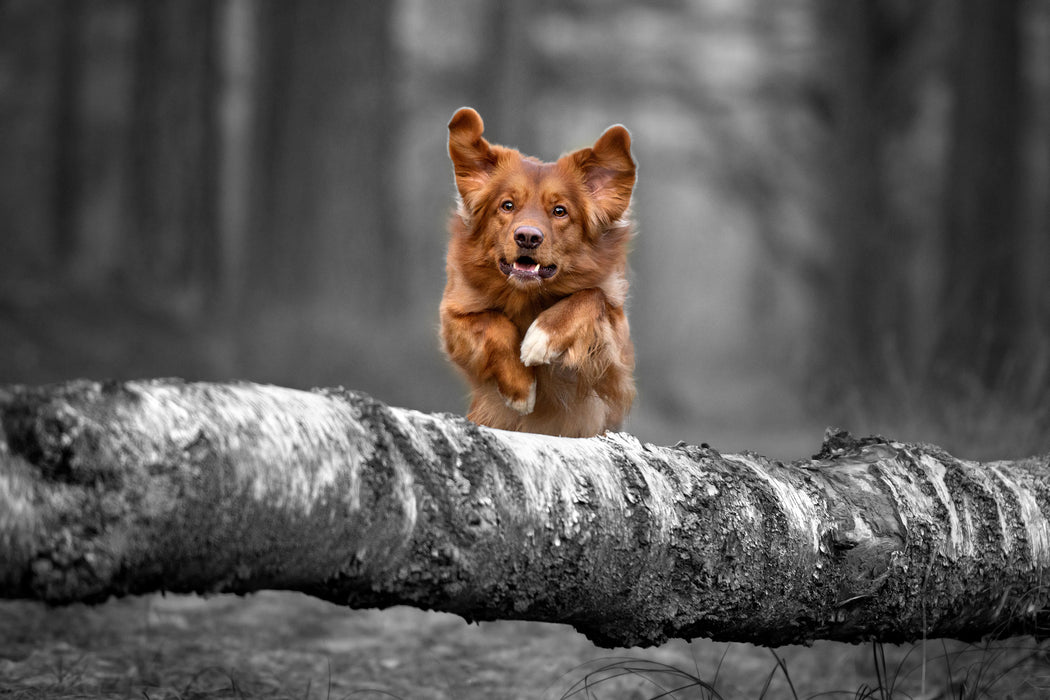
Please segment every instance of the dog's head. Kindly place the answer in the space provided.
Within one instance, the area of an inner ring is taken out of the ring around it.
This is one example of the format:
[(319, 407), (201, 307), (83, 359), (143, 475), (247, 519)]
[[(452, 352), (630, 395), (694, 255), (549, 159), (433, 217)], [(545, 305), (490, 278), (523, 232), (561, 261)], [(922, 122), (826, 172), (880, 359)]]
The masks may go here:
[(637, 169), (630, 153), (630, 135), (623, 126), (612, 126), (592, 146), (565, 155), (550, 164), (524, 155), (514, 149), (491, 144), (483, 137), (483, 121), (475, 110), (462, 107), (449, 122), (449, 150), (459, 194), (458, 212), (469, 247), (473, 272), (490, 284), (497, 281), (520, 291), (560, 295), (598, 284), (618, 267), (621, 274), (629, 230), (623, 219), (628, 211)]

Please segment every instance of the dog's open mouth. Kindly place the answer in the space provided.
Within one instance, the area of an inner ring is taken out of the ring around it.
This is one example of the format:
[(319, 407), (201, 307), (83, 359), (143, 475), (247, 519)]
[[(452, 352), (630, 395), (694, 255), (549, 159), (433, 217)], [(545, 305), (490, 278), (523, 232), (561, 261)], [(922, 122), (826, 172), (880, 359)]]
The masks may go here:
[(553, 276), (557, 269), (557, 265), (542, 265), (529, 256), (521, 256), (512, 262), (501, 259), (498, 264), (502, 273), (509, 277), (525, 280), (538, 280), (547, 279)]

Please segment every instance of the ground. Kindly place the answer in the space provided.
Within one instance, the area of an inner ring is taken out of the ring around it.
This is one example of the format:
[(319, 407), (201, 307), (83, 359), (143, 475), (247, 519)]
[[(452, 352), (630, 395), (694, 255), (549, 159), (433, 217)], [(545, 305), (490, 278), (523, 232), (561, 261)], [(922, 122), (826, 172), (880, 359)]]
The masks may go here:
[[(928, 644), (926, 692), (922, 693), (921, 648), (885, 647), (885, 663), (876, 667), (873, 646), (820, 643), (811, 648), (791, 647), (776, 650), (791, 680), (790, 686), (772, 651), (748, 645), (675, 641), (653, 650), (599, 649), (569, 627), (545, 623), (507, 622), (468, 624), (456, 616), (404, 608), (354, 611), (297, 594), (266, 592), (246, 597), (149, 596), (112, 601), (96, 607), (49, 608), (34, 602), (0, 601), (0, 698), (147, 698), (151, 700), (201, 698), (401, 698), (405, 700), (563, 698), (575, 691), (578, 698), (651, 698), (691, 682), (684, 674), (701, 677), (726, 698), (759, 698), (772, 675), (766, 698), (791, 698), (842, 690), (840, 697), (865, 697), (857, 692), (897, 678), (897, 697), (934, 699), (960, 696), (965, 683), (975, 687), (980, 673), (985, 683), (1016, 660), (1022, 664), (985, 694), (972, 697), (1050, 698), (1050, 663), (1032, 641), (1014, 642), (999, 652), (953, 644), (946, 660), (940, 642)], [(669, 697), (707, 698), (696, 684)], [(656, 673), (663, 663), (680, 673)], [(634, 659), (602, 672), (610, 663)]]

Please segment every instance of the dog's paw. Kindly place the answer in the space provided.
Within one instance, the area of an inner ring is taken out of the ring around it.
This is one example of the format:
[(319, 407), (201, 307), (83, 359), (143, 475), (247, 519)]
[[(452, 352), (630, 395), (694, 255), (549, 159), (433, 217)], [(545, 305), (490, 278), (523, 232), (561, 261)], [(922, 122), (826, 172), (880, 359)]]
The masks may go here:
[(526, 332), (521, 344), (520, 357), (522, 364), (529, 366), (544, 364), (549, 364), (557, 358), (561, 353), (553, 348), (550, 336), (546, 331), (539, 327), (537, 323), (533, 322)]
[(522, 415), (527, 415), (532, 413), (535, 407), (536, 397), (536, 389), (537, 385), (534, 379), (529, 386), (527, 396), (517, 399), (513, 399), (500, 392), (501, 396), (508, 407)]

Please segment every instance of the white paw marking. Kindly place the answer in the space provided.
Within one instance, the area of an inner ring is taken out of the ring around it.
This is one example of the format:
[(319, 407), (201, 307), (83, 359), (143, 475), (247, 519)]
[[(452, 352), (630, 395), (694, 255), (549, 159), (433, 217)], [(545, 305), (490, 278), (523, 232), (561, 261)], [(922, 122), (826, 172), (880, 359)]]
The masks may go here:
[(553, 350), (550, 344), (550, 335), (534, 322), (527, 331), (521, 344), (520, 359), (525, 366), (531, 366), (550, 363), (561, 354)]
[(528, 396), (525, 400), (513, 400), (503, 396), (505, 404), (510, 408), (523, 415), (531, 414), (535, 408), (536, 394), (536, 383), (534, 380), (530, 385)]

